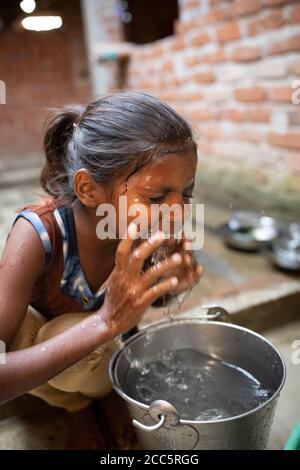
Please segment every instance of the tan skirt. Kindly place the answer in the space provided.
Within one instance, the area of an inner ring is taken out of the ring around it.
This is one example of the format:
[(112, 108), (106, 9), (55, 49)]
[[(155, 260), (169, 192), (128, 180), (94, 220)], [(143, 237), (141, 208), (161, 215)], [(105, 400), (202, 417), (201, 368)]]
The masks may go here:
[[(42, 399), (52, 406), (63, 408), (70, 412), (75, 412), (89, 405), (94, 398), (102, 398), (111, 392), (112, 388), (108, 372), (108, 367), (110, 359), (117, 346), (115, 342), (111, 341), (100, 346), (94, 351), (75, 364), (51, 379), (47, 382), (32, 390), (29, 393)], [(64, 314), (54, 318), (49, 321), (37, 311), (33, 307), (29, 306), (27, 313), (22, 324), (9, 349), (10, 351), (14, 351), (24, 349), (40, 343), (53, 337), (69, 328), (87, 316), (87, 313), (74, 313)]]

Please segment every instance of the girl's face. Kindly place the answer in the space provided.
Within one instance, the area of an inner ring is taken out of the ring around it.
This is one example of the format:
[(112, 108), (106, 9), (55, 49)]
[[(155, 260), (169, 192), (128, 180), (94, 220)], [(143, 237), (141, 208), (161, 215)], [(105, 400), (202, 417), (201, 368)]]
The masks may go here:
[[(170, 206), (174, 204), (178, 204), (183, 208), (183, 204), (188, 204), (193, 194), (194, 181), (197, 164), (197, 155), (193, 149), (189, 149), (185, 154), (179, 155), (175, 153), (168, 154), (150, 163), (128, 178), (128, 174), (121, 177), (116, 180), (111, 194), (111, 203), (115, 206), (117, 216), (117, 235), (120, 236), (120, 226), (118, 218), (122, 219), (122, 227), (127, 227), (131, 221), (135, 219), (140, 214), (147, 212), (148, 227), (150, 228), (151, 224), (151, 204), (166, 204)], [(124, 212), (120, 205), (120, 196), (126, 196), (127, 212)], [(127, 213), (130, 206), (133, 211), (131, 214)], [(162, 229), (161, 221), (158, 228)]]

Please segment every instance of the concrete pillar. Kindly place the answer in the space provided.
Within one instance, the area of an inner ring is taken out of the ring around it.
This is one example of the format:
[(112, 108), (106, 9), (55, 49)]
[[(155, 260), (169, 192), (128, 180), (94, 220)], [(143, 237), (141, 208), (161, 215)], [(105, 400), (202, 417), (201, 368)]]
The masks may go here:
[[(117, 82), (116, 77), (118, 73), (117, 54), (113, 54), (115, 46), (119, 45), (123, 38), (122, 24), (120, 18), (120, 4), (118, 0), (81, 0), (81, 5), (87, 50), (91, 77), (93, 98), (96, 98), (105, 93), (112, 90), (116, 86)], [(103, 51), (108, 51), (106, 60), (110, 53), (110, 61), (103, 60)]]

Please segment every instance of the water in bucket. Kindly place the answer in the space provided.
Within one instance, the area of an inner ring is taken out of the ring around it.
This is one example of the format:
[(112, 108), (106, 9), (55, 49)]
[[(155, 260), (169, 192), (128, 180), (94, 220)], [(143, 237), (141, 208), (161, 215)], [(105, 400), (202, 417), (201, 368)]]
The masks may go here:
[(259, 381), (245, 370), (220, 360), (208, 356), (196, 350), (190, 349), (180, 349), (176, 350), (166, 350), (160, 351), (159, 355), (143, 360), (135, 359), (128, 370), (124, 384), (124, 391), (134, 399), (148, 405), (155, 400), (160, 399), (167, 400), (175, 407), (183, 419), (198, 420), (217, 420), (239, 415), (255, 408), (264, 402), (272, 395), (271, 391), (263, 388)]
[[(143, 360), (132, 358), (130, 347), (125, 349), (125, 355), (131, 365), (127, 372), (123, 387), (124, 392), (132, 398), (149, 406), (153, 401), (161, 399), (166, 400), (174, 406), (182, 419), (205, 421), (222, 419), (239, 415), (256, 408), (272, 396), (273, 391), (265, 389), (255, 377), (245, 370), (227, 362), (213, 358), (193, 349), (177, 349), (160, 351), (158, 355)], [(151, 257), (146, 264), (146, 268), (167, 258), (170, 253), (168, 247), (162, 245)], [(173, 298), (169, 304), (165, 306), (165, 314), (168, 320), (172, 321), (171, 307), (175, 303), (179, 309), (190, 292), (190, 290)], [(146, 333), (145, 346), (151, 341)]]

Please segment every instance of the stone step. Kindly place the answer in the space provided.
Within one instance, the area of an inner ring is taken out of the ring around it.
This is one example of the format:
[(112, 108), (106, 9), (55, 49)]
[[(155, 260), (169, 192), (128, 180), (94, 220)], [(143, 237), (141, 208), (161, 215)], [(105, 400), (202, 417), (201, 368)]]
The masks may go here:
[(6, 188), (13, 187), (25, 184), (34, 183), (38, 183), (41, 170), (44, 163), (44, 157), (39, 153), (37, 154), (26, 154), (19, 157), (15, 159), (7, 158), (2, 158), (0, 162), (0, 188)]

